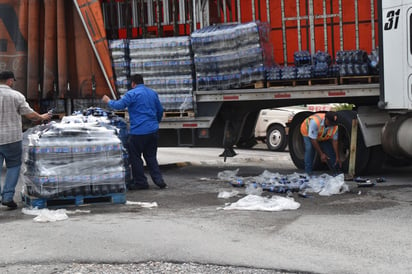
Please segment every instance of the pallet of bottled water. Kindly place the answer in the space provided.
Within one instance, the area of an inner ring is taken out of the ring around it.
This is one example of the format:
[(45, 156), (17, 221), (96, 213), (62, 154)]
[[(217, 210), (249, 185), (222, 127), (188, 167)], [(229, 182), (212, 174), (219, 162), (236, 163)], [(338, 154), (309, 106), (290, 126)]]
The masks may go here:
[(192, 47), (194, 55), (194, 60), (196, 76), (196, 86), (197, 90), (204, 90), (229, 89), (238, 88), (259, 81), (264, 81), (266, 78), (266, 72), (265, 68), (268, 63), (273, 63), (273, 56), (267, 34), (264, 30), (266, 29), (264, 24), (256, 22), (251, 22), (244, 24), (234, 24), (212, 25), (196, 31), (191, 34)]
[(113, 40), (109, 41), (109, 48), (111, 56), (112, 61), (112, 65), (114, 73), (116, 90), (121, 94), (125, 94), (130, 87), (130, 65), (128, 47), (128, 40), (124, 39)]
[(180, 37), (152, 38), (148, 39), (133, 39), (129, 41), (130, 71), (131, 74), (140, 74), (143, 76), (145, 85), (156, 91), (165, 111), (178, 111), (193, 110), (194, 69), (190, 37), (188, 36), (182, 36)]
[(65, 197), (86, 197), (98, 197), (113, 194), (124, 195), (126, 190), (125, 183), (126, 166), (125, 161), (125, 150), (122, 142), (119, 138), (119, 129), (112, 125), (108, 117), (87, 116), (80, 115), (65, 116), (60, 123), (52, 122), (46, 125), (39, 125), (25, 132), (23, 141), (24, 145), (24, 162), (23, 175), (24, 188), (23, 192), (24, 196), (46, 199), (61, 199)]

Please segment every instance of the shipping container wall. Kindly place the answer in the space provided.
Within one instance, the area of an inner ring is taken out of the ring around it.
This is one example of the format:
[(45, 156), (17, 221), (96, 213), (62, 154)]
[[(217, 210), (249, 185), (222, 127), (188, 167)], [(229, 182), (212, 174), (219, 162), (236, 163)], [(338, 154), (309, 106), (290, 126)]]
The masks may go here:
[[(0, 70), (13, 70), (16, 76), (15, 88), (23, 93), (29, 100), (38, 101), (42, 99), (73, 98), (92, 98), (92, 79), (94, 78), (97, 85), (97, 96), (111, 93), (108, 86), (79, 16), (74, 6), (73, 1), (53, 0), (36, 1), (32, 0), (0, 0)], [(111, 68), (110, 59), (106, 53), (108, 60), (110, 70)], [(70, 91), (68, 91), (68, 83), (70, 83)], [(100, 5), (97, 9), (100, 13)]]
[(233, 12), (240, 10), (240, 22), (248, 22), (254, 20), (258, 20), (270, 23), (270, 39), (274, 49), (275, 63), (282, 64), (293, 64), (293, 52), (301, 50), (307, 50), (313, 53), (317, 51), (326, 51), (334, 58), (337, 51), (342, 50), (353, 50), (360, 49), (369, 52), (378, 46), (378, 39), (377, 0), (241, 0), (227, 1)]

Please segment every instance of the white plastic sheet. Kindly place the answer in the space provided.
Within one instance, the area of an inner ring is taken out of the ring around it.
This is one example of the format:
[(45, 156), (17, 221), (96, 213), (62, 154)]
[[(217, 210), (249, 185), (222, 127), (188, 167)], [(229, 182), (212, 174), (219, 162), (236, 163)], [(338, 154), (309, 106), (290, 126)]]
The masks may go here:
[(226, 199), (237, 196), (239, 193), (239, 191), (233, 190), (231, 191), (220, 191), (218, 194), (218, 198)]
[(286, 198), (278, 196), (272, 196), (271, 198), (254, 195), (248, 195), (234, 203), (229, 204), (222, 209), (227, 210), (245, 210), (268, 211), (274, 211), (291, 210), (295, 210), (300, 207), (300, 203), (296, 202), (293, 198)]
[(58, 209), (54, 210), (46, 208), (41, 209), (35, 208), (24, 208), (22, 209), (22, 213), (28, 215), (37, 216), (33, 219), (35, 222), (39, 222), (43, 223), (50, 222), (62, 221), (68, 219), (68, 214), (83, 213), (90, 213), (90, 211), (82, 210), (69, 211), (65, 209)]
[(126, 201), (126, 205), (138, 205), (144, 208), (149, 208), (158, 207), (158, 206), (157, 202), (153, 202), (149, 203), (150, 202), (140, 202), (130, 201)]

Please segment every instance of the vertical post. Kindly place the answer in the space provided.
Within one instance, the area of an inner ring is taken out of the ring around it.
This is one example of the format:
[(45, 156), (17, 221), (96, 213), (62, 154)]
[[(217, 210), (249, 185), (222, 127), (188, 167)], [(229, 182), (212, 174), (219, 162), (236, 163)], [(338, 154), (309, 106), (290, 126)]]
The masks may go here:
[(210, 24), (210, 5), (209, 0), (205, 0), (202, 4), (200, 10), (200, 18), (201, 16), (200, 28), (202, 28), (205, 26), (209, 26)]
[(237, 14), (238, 18), (236, 19), (238, 19), (238, 23), (241, 23), (241, 13), (240, 0), (237, 0)]
[(300, 51), (302, 50), (302, 46), (301, 30), (300, 13), (300, 0), (296, 0), (296, 9), (297, 25), (298, 43), (298, 50)]
[(351, 140), (350, 147), (350, 155), (349, 162), (348, 175), (352, 177), (353, 178), (355, 174), (356, 155), (357, 135), (357, 129), (358, 127), (357, 120), (356, 118), (352, 120)]
[[(334, 24), (334, 17), (331, 17), (330, 23), (331, 29), (330, 27), (331, 37), (331, 50), (330, 54), (331, 54), (333, 60), (335, 60), (335, 46), (334, 39), (335, 41)], [(334, 11), (333, 6), (333, 0), (330, 0), (330, 12), (332, 15)]]
[(163, 1), (163, 24), (165, 25), (169, 25), (170, 23), (170, 16), (169, 5), (172, 4), (172, 6), (174, 1), (172, 0), (170, 4), (169, 1)]
[(147, 26), (145, 20), (145, 4), (144, 0), (140, 0), (140, 9), (141, 17), (140, 15), (141, 21), (140, 25), (142, 29), (142, 34), (143, 38), (146, 38), (147, 36)]
[(323, 0), (323, 19), (324, 35), (324, 51), (327, 52), (328, 52), (328, 44), (327, 27), (327, 19), (326, 4), (326, 0)]
[(340, 49), (341, 51), (344, 50), (343, 43), (343, 38), (344, 40), (343, 33), (343, 19), (342, 4), (342, 0), (339, 0), (339, 21), (340, 37)]
[(269, 0), (266, 0), (266, 4), (267, 16), (267, 22), (269, 26), (270, 27), (271, 27), (270, 22), (271, 24), (270, 9), (270, 4)]
[[(178, 36), (179, 34), (179, 29), (177, 19), (178, 21), (178, 15), (177, 0), (173, 0), (172, 10), (173, 30), (173, 34), (174, 36)], [(182, 12), (181, 16), (185, 15)]]
[(281, 0), (281, 5), (282, 23), (282, 34), (283, 46), (284, 62), (284, 66), (287, 66), (287, 51), (286, 34), (286, 26), (285, 13), (285, 9), (284, 0)]
[(355, 12), (355, 30), (356, 46), (357, 51), (359, 48), (359, 23), (358, 6), (358, 0), (355, 0), (354, 6)]
[(251, 4), (252, 12), (252, 20), (255, 21), (256, 19), (255, 3), (255, 0), (252, 0)]
[(196, 4), (196, 0), (193, 0), (192, 3), (192, 10), (193, 14), (192, 17), (193, 21), (192, 19), (193, 23), (193, 31), (196, 31), (197, 27), (196, 24), (197, 26), (197, 17), (196, 13), (197, 11)]
[(157, 6), (156, 12), (157, 14), (157, 21), (158, 37), (162, 37), (163, 35), (162, 17), (162, 13), (161, 8), (162, 1), (161, 0), (157, 0), (156, 6)]
[(227, 23), (227, 12), (226, 7), (227, 9), (226, 4), (226, 0), (223, 0), (223, 9), (224, 23)]
[(117, 29), (120, 30), (123, 26), (122, 17), (123, 19), (122, 8), (121, 3), (119, 2), (117, 2)]
[(138, 7), (137, 0), (132, 0), (132, 7), (131, 5), (132, 13), (132, 27), (134, 28), (138, 28), (139, 24), (138, 23), (139, 19), (138, 12)]
[(125, 6), (125, 13), (124, 18), (125, 16), (124, 23), (126, 30), (126, 37), (127, 39), (131, 39), (132, 37), (132, 28), (131, 19), (132, 17), (130, 13), (130, 9), (131, 5), (130, 4), (130, 0), (126, 0), (124, 4)]
[(309, 18), (310, 36), (310, 51), (312, 55), (314, 54), (316, 50), (315, 45), (315, 32), (314, 11), (313, 0), (309, 0)]
[(374, 0), (371, 0), (371, 32), (371, 37), (372, 49), (374, 49), (376, 48), (375, 35), (375, 20), (374, 16), (375, 12)]

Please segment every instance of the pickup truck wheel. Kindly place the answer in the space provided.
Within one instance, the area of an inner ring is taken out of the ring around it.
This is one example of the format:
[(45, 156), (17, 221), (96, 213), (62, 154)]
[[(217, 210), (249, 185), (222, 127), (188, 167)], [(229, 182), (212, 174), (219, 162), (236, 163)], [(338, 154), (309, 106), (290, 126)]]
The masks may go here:
[(284, 151), (287, 145), (286, 132), (283, 126), (279, 125), (271, 125), (267, 131), (266, 138), (266, 143), (269, 150), (276, 151)]

